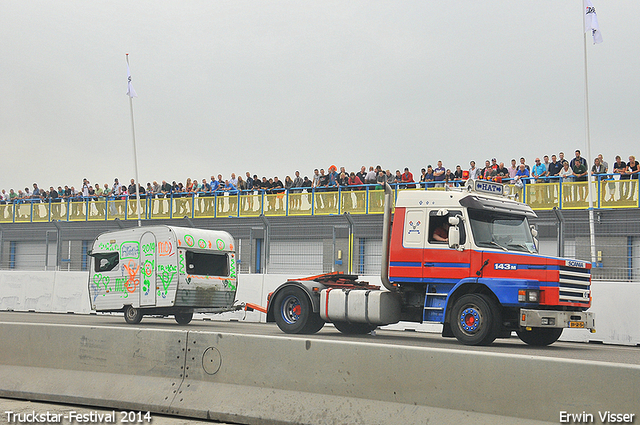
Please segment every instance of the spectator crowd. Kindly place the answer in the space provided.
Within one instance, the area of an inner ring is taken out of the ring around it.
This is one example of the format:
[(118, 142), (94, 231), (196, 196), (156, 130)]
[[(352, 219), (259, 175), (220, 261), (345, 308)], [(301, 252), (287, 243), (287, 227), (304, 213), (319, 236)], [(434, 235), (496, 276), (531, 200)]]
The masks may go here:
[[(483, 168), (478, 168), (474, 160), (470, 161), (469, 168), (464, 171), (459, 164), (454, 168), (445, 168), (442, 161), (437, 161), (436, 166), (429, 165), (421, 170), (421, 174), (416, 178), (407, 167), (394, 173), (379, 166), (362, 166), (360, 170), (347, 172), (344, 167), (329, 166), (327, 170), (315, 169), (311, 177), (301, 177), (299, 171), (295, 171), (293, 178), (287, 174), (283, 182), (276, 176), (269, 178), (246, 172), (244, 178), (233, 173), (226, 179), (220, 174), (199, 180), (187, 178), (184, 184), (180, 182), (154, 181), (137, 187), (141, 197), (182, 197), (197, 194), (207, 195), (224, 194), (234, 195), (240, 192), (278, 194), (286, 191), (301, 192), (313, 188), (317, 191), (336, 190), (340, 187), (351, 187), (354, 191), (372, 185), (379, 187), (387, 183), (401, 188), (434, 187), (461, 185), (468, 179), (482, 179), (500, 182), (509, 182), (521, 187), (525, 184), (555, 181), (587, 181), (589, 169), (585, 159), (577, 149), (573, 158), (566, 160), (563, 151), (557, 155), (544, 155), (542, 160), (536, 157), (533, 165), (526, 164), (525, 158), (511, 159), (509, 168), (494, 158), (485, 161)], [(112, 184), (92, 184), (85, 178), (78, 189), (72, 186), (41, 188), (35, 182), (31, 190), (27, 187), (19, 191), (1, 189), (0, 204), (28, 202), (56, 202), (97, 198), (124, 199), (137, 196), (135, 180), (131, 179), (129, 184), (123, 184), (116, 178)], [(620, 180), (637, 179), (640, 168), (634, 156), (629, 156), (627, 163), (617, 156), (611, 167), (599, 154), (590, 169), (592, 175), (618, 175)], [(633, 196), (629, 190), (623, 196)]]

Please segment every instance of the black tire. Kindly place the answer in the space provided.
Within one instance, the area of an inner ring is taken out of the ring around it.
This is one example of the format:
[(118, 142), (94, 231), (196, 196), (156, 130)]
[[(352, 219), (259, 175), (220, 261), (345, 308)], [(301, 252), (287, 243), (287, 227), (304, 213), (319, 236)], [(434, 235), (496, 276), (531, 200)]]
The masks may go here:
[(530, 331), (525, 330), (521, 330), (515, 331), (520, 339), (527, 344), (533, 346), (547, 346), (556, 342), (563, 332), (563, 328), (534, 328)]
[(451, 316), (451, 329), (455, 337), (462, 343), (466, 345), (489, 345), (494, 341), (499, 333), (501, 324), (501, 315), (499, 310), (493, 301), (485, 295), (481, 294), (467, 294), (460, 297), (453, 305)]
[(189, 312), (191, 313), (176, 313), (175, 315), (175, 319), (178, 324), (182, 325), (186, 325), (190, 323), (193, 317), (193, 312)]
[(126, 305), (124, 309), (124, 315), (125, 321), (129, 324), (139, 324), (142, 319), (143, 315), (142, 310), (138, 308), (139, 309), (134, 308), (130, 305)]
[(319, 314), (313, 312), (311, 301), (306, 293), (303, 289), (296, 287), (286, 287), (279, 292), (274, 301), (274, 317), (278, 326), (283, 332), (293, 334), (312, 334), (317, 332), (323, 327), (325, 322), (320, 318)]
[(364, 323), (335, 322), (333, 322), (334, 326), (343, 334), (350, 334), (354, 335), (359, 334), (367, 334), (376, 329), (378, 325), (375, 325)]

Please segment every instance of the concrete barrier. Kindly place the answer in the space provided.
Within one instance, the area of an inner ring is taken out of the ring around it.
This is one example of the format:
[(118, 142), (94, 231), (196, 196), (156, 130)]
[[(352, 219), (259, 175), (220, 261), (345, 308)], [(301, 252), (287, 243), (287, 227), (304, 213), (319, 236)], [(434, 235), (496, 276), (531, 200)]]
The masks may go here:
[(535, 421), (559, 422), (560, 412), (596, 414), (601, 411), (638, 414), (640, 403), (637, 385), (640, 380), (640, 366), (467, 351), (363, 343), (197, 331), (7, 323), (0, 323), (0, 396), (159, 412), (193, 417), (254, 424), (338, 424), (459, 423), (472, 420), (479, 423), (531, 423)]
[(138, 328), (124, 329), (104, 327), (95, 328), (87, 326), (8, 323), (1, 323), (0, 331), (0, 395), (10, 397), (127, 409), (139, 409), (165, 412), (183, 379), (184, 354), (187, 331), (142, 330)]
[(0, 310), (51, 312), (90, 314), (91, 310), (88, 293), (88, 272), (24, 271), (0, 271)]
[[(0, 310), (55, 312), (87, 314), (91, 312), (90, 307), (87, 282), (88, 277), (87, 272), (52, 272), (0, 271)], [(597, 281), (592, 283), (593, 304), (590, 310), (595, 312), (597, 333), (591, 334), (584, 330), (566, 328), (560, 340), (583, 342), (593, 341), (613, 344), (640, 345), (640, 327), (635, 325), (636, 303), (640, 296), (640, 282), (611, 282)], [(292, 276), (282, 275), (243, 274), (239, 276), (237, 300), (266, 306), (267, 295)], [(263, 322), (267, 319), (263, 313), (238, 311), (215, 315), (206, 315), (213, 320), (231, 320), (255, 322)], [(396, 330), (411, 329), (424, 332), (441, 332), (441, 324), (423, 324), (402, 322), (385, 328)], [(361, 280), (367, 281), (375, 285), (381, 285), (379, 276), (362, 276)]]

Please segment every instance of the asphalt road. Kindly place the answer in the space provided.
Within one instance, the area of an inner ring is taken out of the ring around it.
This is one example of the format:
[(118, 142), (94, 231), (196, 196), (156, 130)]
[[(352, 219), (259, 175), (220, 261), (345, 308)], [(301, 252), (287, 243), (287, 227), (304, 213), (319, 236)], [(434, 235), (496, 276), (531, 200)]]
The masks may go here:
[(497, 339), (491, 346), (481, 347), (472, 347), (463, 345), (453, 338), (443, 338), (438, 334), (434, 333), (385, 330), (377, 329), (374, 335), (347, 336), (342, 334), (331, 325), (327, 325), (315, 335), (290, 335), (282, 333), (275, 324), (264, 324), (241, 322), (227, 322), (211, 320), (193, 320), (189, 325), (183, 326), (177, 324), (173, 318), (145, 317), (139, 325), (127, 325), (121, 314), (94, 314), (90, 315), (10, 312), (0, 312), (0, 322), (18, 322), (118, 327), (143, 327), (149, 329), (184, 329), (199, 331), (300, 338), (313, 340), (317, 339), (366, 342), (380, 344), (392, 344), (400, 346), (416, 346), (469, 351), (486, 352), (530, 356), (640, 365), (640, 346), (623, 346), (587, 343), (563, 342), (559, 341), (548, 347), (532, 347), (525, 344), (514, 335), (509, 339)]

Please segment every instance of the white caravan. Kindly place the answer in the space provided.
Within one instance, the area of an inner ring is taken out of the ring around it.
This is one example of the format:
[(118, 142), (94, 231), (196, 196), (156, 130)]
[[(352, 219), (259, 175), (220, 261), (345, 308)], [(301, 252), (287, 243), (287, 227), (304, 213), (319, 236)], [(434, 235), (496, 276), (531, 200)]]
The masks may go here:
[(194, 312), (223, 312), (243, 308), (234, 305), (237, 283), (235, 244), (233, 238), (228, 232), (159, 225), (107, 232), (98, 236), (94, 242), (90, 254), (92, 258), (89, 279), (89, 291), (92, 310), (103, 312), (123, 311), (127, 324), (139, 323), (143, 315), (173, 315), (179, 324), (190, 323)]

